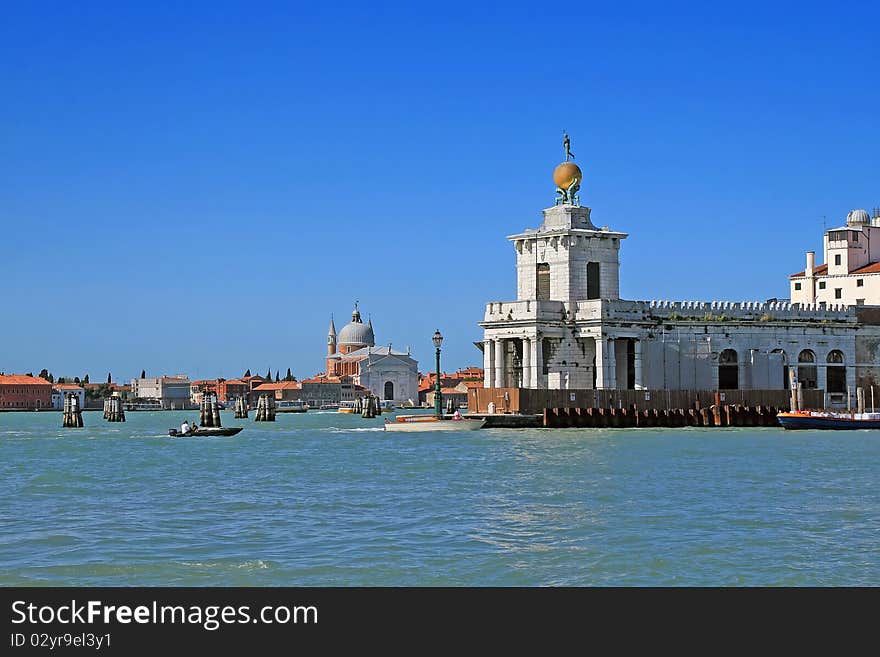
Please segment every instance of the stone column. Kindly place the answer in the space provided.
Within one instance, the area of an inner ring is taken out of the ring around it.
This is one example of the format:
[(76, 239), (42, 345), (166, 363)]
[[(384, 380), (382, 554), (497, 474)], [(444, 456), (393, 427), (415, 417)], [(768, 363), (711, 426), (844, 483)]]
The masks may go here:
[(500, 339), (495, 341), (495, 383), (494, 387), (499, 388), (504, 387), (504, 340)]
[(542, 344), (541, 339), (536, 337), (531, 339), (532, 343), (530, 351), (531, 357), (531, 373), (532, 381), (530, 387), (535, 389), (546, 388), (546, 384), (543, 373), (543, 361)]
[(636, 339), (632, 343), (634, 351), (634, 387), (637, 391), (645, 388), (643, 380), (642, 359), (642, 343), (640, 339)]
[(522, 340), (522, 380), (521, 387), (526, 388), (532, 388), (531, 362), (531, 341), (529, 337), (524, 337)]
[(606, 337), (600, 337), (596, 339), (596, 385), (597, 389), (616, 389), (616, 361), (614, 340)]
[(495, 361), (494, 342), (493, 340), (484, 340), (484, 388), (489, 388), (493, 387), (494, 379), (494, 365)]

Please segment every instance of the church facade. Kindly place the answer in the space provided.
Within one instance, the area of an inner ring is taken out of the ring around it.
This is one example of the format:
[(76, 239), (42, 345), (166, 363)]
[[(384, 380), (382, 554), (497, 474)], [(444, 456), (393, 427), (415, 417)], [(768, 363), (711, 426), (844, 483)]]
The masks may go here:
[(364, 324), (356, 303), (350, 322), (337, 333), (334, 322), (331, 318), (327, 339), (326, 377), (350, 377), (355, 384), (362, 386), (381, 399), (390, 400), (397, 404), (418, 403), (418, 362), (410, 356), (409, 349), (405, 352), (393, 350), (391, 345), (376, 348), (372, 320)]
[[(619, 250), (628, 234), (593, 224), (590, 207), (581, 207), (576, 196), (562, 195), (555, 206), (544, 210), (541, 226), (508, 237), (516, 253), (517, 300), (487, 302), (482, 322), (485, 388), (697, 390), (778, 390), (799, 383), (805, 388), (824, 389), (829, 407), (845, 406), (858, 385), (866, 388), (880, 381), (880, 309), (869, 304), (880, 304), (880, 298), (842, 296), (831, 298), (817, 294), (809, 299), (793, 294), (791, 302), (624, 300), (619, 297)], [(855, 290), (858, 269), (869, 265), (851, 253), (847, 273)], [(580, 169), (566, 161), (566, 180), (575, 175), (579, 189)], [(792, 290), (805, 272), (791, 277)]]

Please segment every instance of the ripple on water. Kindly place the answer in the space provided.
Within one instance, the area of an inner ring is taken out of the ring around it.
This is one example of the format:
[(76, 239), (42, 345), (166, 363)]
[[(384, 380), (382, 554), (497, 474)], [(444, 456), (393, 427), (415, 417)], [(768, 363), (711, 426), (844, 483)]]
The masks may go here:
[(876, 485), (880, 443), (872, 434), (842, 437), (809, 432), (794, 436), (771, 430), (603, 431), (490, 430), (457, 435), (423, 434), (372, 436), (383, 428), (333, 413), (310, 413), (263, 426), (242, 423), (247, 429), (235, 438), (183, 441), (164, 434), (188, 415), (181, 413), (130, 413), (126, 424), (110, 426), (87, 413), (85, 430), (62, 431), (56, 414), (0, 414), (0, 585), (18, 585), (811, 585), (875, 584), (880, 576), (880, 559), (875, 544), (880, 527), (880, 492)]

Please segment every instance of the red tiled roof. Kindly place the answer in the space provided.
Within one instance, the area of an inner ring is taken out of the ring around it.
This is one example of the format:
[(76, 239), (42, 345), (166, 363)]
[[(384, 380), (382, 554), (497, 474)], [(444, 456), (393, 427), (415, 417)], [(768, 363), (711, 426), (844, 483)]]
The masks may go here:
[[(827, 263), (816, 267), (813, 270), (814, 275), (822, 275), (827, 273), (828, 267)], [(791, 275), (790, 278), (803, 277), (805, 276), (805, 270), (796, 273)]]
[(11, 375), (0, 375), (0, 385), (52, 385), (50, 382), (40, 377), (36, 377), (25, 375), (19, 375), (13, 374)]
[(82, 386), (75, 384), (69, 384), (66, 383), (62, 384), (54, 384), (53, 387), (60, 390), (83, 390)]
[(876, 273), (880, 273), (880, 262), (876, 262), (864, 266), (850, 272), (852, 274), (861, 274)]
[(277, 382), (273, 383), (265, 383), (255, 387), (253, 391), (267, 391), (272, 390), (295, 389), (301, 389), (301, 386), (299, 382)]
[(462, 381), (461, 383), (469, 389), (474, 388), (479, 388), (483, 387), (483, 381)]
[(228, 386), (229, 385), (246, 385), (248, 384), (244, 381), (240, 379), (231, 379), (229, 380), (225, 380), (223, 383)]

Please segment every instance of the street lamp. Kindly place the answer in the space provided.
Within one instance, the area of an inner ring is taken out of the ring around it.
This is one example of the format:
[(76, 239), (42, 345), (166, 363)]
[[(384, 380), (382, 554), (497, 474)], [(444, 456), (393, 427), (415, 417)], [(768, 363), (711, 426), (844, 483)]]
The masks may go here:
[(435, 393), (435, 413), (438, 419), (442, 419), (442, 403), (441, 394), (440, 371), (440, 349), (443, 339), (443, 337), (437, 329), (432, 338), (434, 346), (436, 347), (436, 370)]

